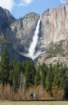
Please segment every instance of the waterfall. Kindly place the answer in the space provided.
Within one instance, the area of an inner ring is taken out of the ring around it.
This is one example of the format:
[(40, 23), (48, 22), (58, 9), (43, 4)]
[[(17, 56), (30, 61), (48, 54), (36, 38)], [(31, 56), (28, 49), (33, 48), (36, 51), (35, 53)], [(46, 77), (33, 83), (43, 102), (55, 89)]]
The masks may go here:
[(36, 29), (34, 33), (33, 39), (31, 44), (30, 45), (28, 53), (30, 58), (34, 58), (34, 56), (36, 48), (38, 41), (39, 36), (37, 35), (39, 35), (40, 23), (40, 19), (39, 19), (37, 24)]
[(28, 50), (28, 53), (27, 54), (23, 53), (19, 53), (21, 54), (32, 59), (33, 60), (37, 58), (41, 53), (41, 51), (38, 51), (35, 55), (35, 52), (37, 45), (39, 37), (38, 34), (39, 36), (40, 24), (40, 19), (39, 19), (36, 27), (32, 41)]

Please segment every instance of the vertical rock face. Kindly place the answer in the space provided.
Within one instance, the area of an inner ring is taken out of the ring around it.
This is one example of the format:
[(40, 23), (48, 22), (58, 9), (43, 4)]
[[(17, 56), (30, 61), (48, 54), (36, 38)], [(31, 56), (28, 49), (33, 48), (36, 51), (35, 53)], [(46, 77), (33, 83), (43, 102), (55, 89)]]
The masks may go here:
[(29, 14), (25, 15), (27, 16), (23, 16), (25, 17), (18, 20), (12, 24), (11, 25), (10, 27), (12, 32), (13, 32), (15, 36), (15, 40), (13, 41), (14, 45), (14, 47), (18, 50), (16, 51), (23, 52), (28, 52), (28, 49), (31, 43), (34, 33), (37, 23), (38, 19), (39, 19), (39, 15), (35, 13), (31, 13)]
[[(42, 47), (46, 53), (50, 50), (51, 52), (52, 48), (55, 52), (56, 50), (56, 52), (53, 53), (57, 53), (56, 49), (56, 45), (57, 46), (58, 54), (55, 54), (51, 57), (55, 57), (61, 55), (61, 56), (63, 55), (59, 54), (60, 52), (58, 49), (59, 46), (60, 48), (59, 49), (62, 49), (63, 47), (63, 50), (60, 50), (63, 51), (64, 55), (62, 56), (68, 56), (67, 55), (68, 51), (67, 47), (68, 43), (67, 45), (68, 41), (67, 43), (68, 39), (68, 5), (62, 5), (58, 7), (50, 10), (45, 11), (42, 15), (41, 18), (41, 32), (42, 40), (40, 41), (41, 45), (41, 49)], [(42, 60), (43, 58), (45, 62), (45, 56), (43, 53), (42, 57), (43, 55)], [(53, 49), (54, 46), (55, 50)], [(65, 53), (66, 50), (67, 53)], [(53, 44), (52, 46), (50, 45)]]
[(44, 44), (47, 44), (51, 42), (56, 42), (62, 40), (66, 40), (68, 37), (68, 5), (65, 6), (63, 5), (61, 6), (60, 7), (49, 10), (48, 10), (42, 14), (42, 16), (41, 23), (42, 21), (41, 32), (43, 33), (41, 33), (43, 37), (44, 41), (45, 39)]

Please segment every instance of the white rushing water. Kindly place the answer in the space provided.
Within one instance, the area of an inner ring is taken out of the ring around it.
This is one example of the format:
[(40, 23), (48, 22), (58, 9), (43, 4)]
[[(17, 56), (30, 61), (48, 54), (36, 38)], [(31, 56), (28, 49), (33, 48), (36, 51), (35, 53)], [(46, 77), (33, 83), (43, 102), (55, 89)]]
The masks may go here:
[(22, 56), (23, 55), (30, 58), (34, 60), (35, 59), (42, 53), (39, 51), (35, 54), (35, 52), (37, 45), (39, 37), (40, 24), (40, 19), (39, 19), (36, 27), (32, 41), (28, 50), (28, 53), (27, 54), (23, 54), (22, 52)]
[(30, 45), (28, 53), (30, 58), (33, 58), (35, 53), (36, 48), (38, 41), (39, 36), (37, 35), (39, 35), (40, 23), (40, 19), (39, 19), (37, 24), (35, 32), (33, 38), (32, 43)]

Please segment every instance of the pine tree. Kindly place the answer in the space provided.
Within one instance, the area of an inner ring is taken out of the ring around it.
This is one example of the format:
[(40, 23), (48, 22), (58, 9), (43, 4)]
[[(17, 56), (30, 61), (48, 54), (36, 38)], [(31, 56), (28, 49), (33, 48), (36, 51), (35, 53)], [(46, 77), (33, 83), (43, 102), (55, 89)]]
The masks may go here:
[(10, 76), (14, 90), (18, 89), (20, 84), (19, 82), (20, 82), (19, 80), (20, 76), (19, 78), (20, 74), (21, 67), (20, 62), (19, 62), (15, 60), (14, 60), (12, 69), (10, 73), (11, 76)]
[(34, 85), (35, 73), (36, 73), (34, 65), (32, 62), (33, 61), (29, 61), (25, 63), (24, 66), (25, 72), (24, 73), (25, 77), (26, 81), (25, 79), (26, 83), (26, 86), (29, 86)]
[(10, 71), (9, 62), (9, 56), (7, 48), (6, 47), (3, 53), (2, 52), (1, 60), (1, 64), (0, 77), (3, 84), (3, 85), (8, 83), (9, 81), (9, 69)]
[(36, 69), (37, 69), (36, 72), (35, 79), (35, 83), (36, 85), (40, 85), (45, 88), (46, 75), (46, 73), (48, 69), (48, 67), (44, 64), (41, 65), (39, 64)]
[(53, 82), (53, 87), (57, 87), (56, 86), (59, 88), (64, 88), (64, 84), (65, 80), (64, 81), (65, 75), (65, 70), (62, 64), (61, 64), (58, 63), (54, 65), (53, 68), (54, 79)]
[(48, 68), (48, 70), (46, 76), (45, 87), (47, 91), (51, 91), (52, 87), (53, 79), (53, 75), (52, 68), (53, 70), (52, 65), (51, 63)]

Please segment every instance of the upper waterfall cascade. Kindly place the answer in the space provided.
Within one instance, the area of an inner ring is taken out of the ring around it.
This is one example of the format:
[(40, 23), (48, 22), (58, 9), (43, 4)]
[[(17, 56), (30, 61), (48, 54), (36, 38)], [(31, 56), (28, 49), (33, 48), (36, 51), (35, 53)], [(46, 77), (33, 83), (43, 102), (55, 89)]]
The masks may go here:
[(29, 49), (28, 53), (30, 58), (34, 58), (35, 54), (36, 47), (38, 42), (39, 37), (38, 34), (39, 36), (40, 23), (40, 19), (39, 19), (37, 24), (35, 32), (31, 43)]

